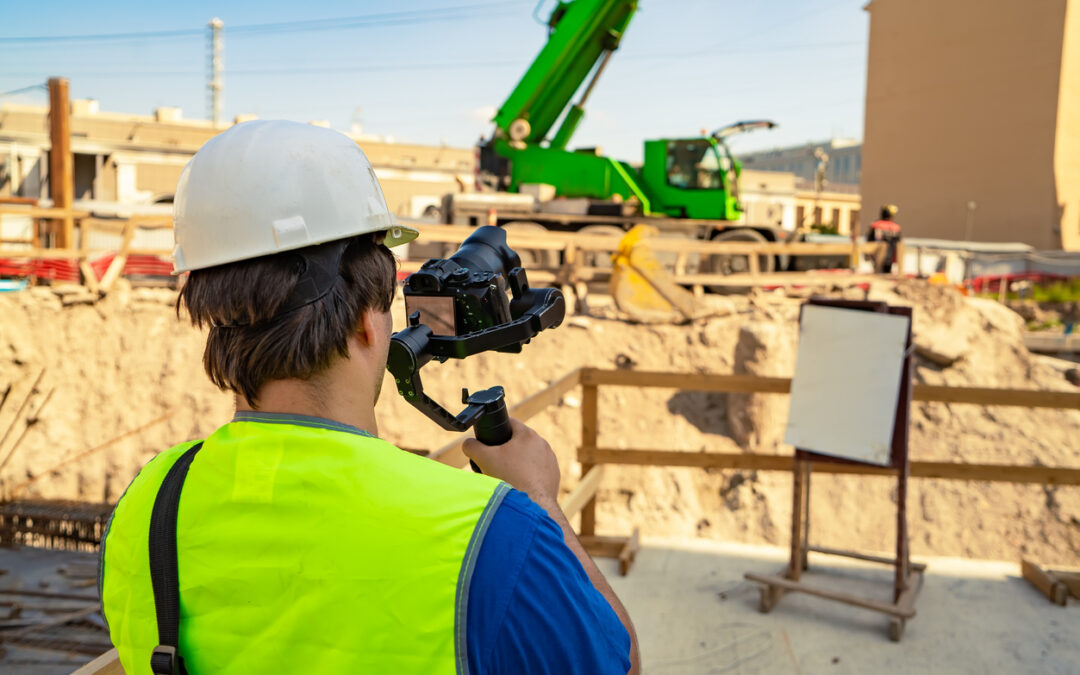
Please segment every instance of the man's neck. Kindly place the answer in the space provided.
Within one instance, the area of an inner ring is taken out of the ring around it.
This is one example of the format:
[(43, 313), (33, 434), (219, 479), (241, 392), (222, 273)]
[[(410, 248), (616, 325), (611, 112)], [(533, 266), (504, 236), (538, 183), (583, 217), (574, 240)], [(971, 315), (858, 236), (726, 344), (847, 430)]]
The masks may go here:
[(346, 386), (342, 383), (326, 382), (317, 387), (309, 382), (298, 380), (278, 380), (267, 383), (261, 388), (256, 402), (257, 408), (250, 406), (242, 396), (236, 396), (236, 410), (294, 414), (319, 417), (359, 428), (378, 437), (378, 429), (374, 412), (374, 393), (361, 386)]

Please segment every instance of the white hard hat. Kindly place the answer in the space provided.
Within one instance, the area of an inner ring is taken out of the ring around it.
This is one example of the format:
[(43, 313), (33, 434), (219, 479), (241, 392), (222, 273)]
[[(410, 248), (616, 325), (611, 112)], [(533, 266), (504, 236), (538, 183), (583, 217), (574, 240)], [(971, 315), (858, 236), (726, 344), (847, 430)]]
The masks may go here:
[(418, 237), (417, 230), (399, 224), (390, 211), (371, 164), (355, 141), (337, 131), (289, 121), (253, 121), (239, 124), (211, 139), (194, 155), (181, 174), (174, 199), (174, 273), (205, 268), (385, 230), (385, 245), (393, 247)]

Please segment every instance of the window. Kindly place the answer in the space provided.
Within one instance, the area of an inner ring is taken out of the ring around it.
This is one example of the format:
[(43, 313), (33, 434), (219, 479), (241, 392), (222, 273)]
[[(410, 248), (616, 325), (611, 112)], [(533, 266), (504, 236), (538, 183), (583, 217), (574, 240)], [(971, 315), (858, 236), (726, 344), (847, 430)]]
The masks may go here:
[(724, 187), (722, 173), (730, 169), (728, 160), (719, 156), (710, 142), (706, 140), (682, 140), (668, 142), (667, 149), (666, 176), (668, 184), (679, 189), (705, 189), (718, 190)]

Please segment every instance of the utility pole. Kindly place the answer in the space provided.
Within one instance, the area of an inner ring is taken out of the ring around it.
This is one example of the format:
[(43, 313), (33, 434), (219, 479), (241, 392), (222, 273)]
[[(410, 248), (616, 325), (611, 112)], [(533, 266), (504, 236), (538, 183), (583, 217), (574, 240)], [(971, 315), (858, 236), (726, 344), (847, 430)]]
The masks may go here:
[(210, 45), (210, 78), (208, 87), (209, 101), (209, 115), (215, 127), (222, 126), (223, 94), (224, 87), (223, 80), (223, 21), (216, 17), (208, 21)]
[[(53, 204), (53, 208), (71, 210), (73, 201), (73, 155), (71, 149), (69, 88), (68, 79), (55, 77), (49, 79), (48, 84), (50, 107), (49, 117), (50, 139), (49, 164), (49, 191)], [(71, 248), (75, 247), (74, 220), (68, 215), (53, 221), (54, 246), (61, 248)]]
[(965, 231), (965, 240), (969, 242), (973, 240), (975, 221), (975, 215), (977, 207), (977, 203), (974, 201), (968, 201), (967, 206), (967, 221)]

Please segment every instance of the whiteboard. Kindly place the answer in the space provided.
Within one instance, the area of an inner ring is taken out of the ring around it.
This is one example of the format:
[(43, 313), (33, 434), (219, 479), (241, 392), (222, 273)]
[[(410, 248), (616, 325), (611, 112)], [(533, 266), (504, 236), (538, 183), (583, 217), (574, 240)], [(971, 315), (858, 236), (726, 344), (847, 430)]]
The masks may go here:
[(803, 450), (879, 465), (889, 464), (910, 317), (807, 304), (802, 309), (795, 373), (792, 380), (790, 406), (785, 442)]

